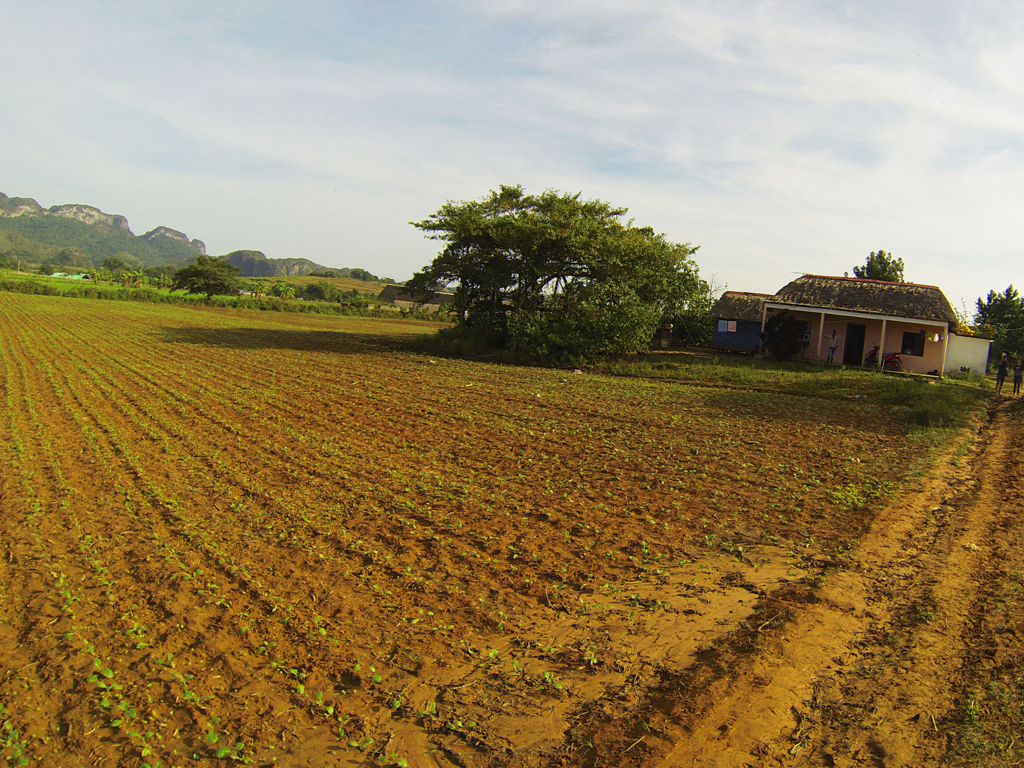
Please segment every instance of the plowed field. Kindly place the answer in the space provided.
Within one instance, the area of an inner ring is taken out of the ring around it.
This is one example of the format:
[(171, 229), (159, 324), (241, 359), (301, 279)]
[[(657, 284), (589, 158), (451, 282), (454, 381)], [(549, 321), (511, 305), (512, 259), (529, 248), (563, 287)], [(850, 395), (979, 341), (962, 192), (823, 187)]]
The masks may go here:
[(901, 422), (886, 408), (865, 403), (443, 360), (415, 351), (409, 337), (435, 329), (426, 323), (259, 313), (0, 294), (0, 710), (2, 758), (45, 766), (181, 766), (238, 760), (260, 765), (647, 765), (669, 750), (664, 724), (700, 712), (734, 659), (752, 654), (802, 605), (815, 600), (813, 575), (854, 543), (870, 525), (878, 493), (890, 487), (913, 462)]

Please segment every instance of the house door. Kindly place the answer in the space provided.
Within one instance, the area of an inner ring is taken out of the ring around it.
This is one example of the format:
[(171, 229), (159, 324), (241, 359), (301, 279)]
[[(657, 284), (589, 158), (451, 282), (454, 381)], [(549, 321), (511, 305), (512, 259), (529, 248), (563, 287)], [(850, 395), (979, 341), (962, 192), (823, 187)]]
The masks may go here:
[(844, 356), (843, 361), (844, 365), (862, 365), (864, 343), (866, 332), (866, 325), (860, 324), (848, 323), (845, 340)]

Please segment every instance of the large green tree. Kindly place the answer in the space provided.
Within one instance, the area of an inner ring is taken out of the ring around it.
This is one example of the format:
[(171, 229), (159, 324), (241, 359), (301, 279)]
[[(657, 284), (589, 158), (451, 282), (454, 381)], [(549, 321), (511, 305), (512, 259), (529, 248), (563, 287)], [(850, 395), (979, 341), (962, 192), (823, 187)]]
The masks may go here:
[(66, 267), (86, 267), (90, 266), (91, 262), (88, 256), (79, 249), (75, 247), (67, 247), (60, 250), (56, 257), (56, 262), (60, 265)]
[(990, 291), (985, 299), (977, 299), (974, 321), (979, 334), (993, 339), (990, 360), (998, 361), (1004, 351), (1013, 361), (1024, 356), (1024, 299), (1011, 284), (1003, 292)]
[(556, 364), (579, 364), (607, 354), (645, 350), (660, 323), (689, 309), (691, 302), (708, 291), (691, 256), (697, 248), (668, 241), (665, 236), (623, 220), (626, 210), (599, 200), (583, 200), (580, 195), (548, 191), (538, 195), (526, 194), (521, 186), (504, 186), (478, 201), (448, 202), (425, 221), (410, 222), (444, 247), (431, 264), (415, 275), (406, 287), (414, 294), (426, 297), (444, 288), (454, 287), (455, 334), (473, 344), (490, 348), (508, 348), (518, 356)]
[(902, 259), (894, 259), (891, 253), (883, 250), (870, 253), (864, 266), (854, 266), (853, 270), (855, 277), (895, 282), (904, 282), (904, 263)]
[(101, 268), (114, 274), (118, 275), (127, 268), (126, 262), (116, 256), (105, 258), (101, 264)]
[(241, 284), (239, 278), (241, 270), (223, 259), (199, 254), (194, 264), (178, 270), (174, 277), (176, 287), (191, 293), (207, 295), (207, 301), (211, 301), (214, 295), (238, 293)]

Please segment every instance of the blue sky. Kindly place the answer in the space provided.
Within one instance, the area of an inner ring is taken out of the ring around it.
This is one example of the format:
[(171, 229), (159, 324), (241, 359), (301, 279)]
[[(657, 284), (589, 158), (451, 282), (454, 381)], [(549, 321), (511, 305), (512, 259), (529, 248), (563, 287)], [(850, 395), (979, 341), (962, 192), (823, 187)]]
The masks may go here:
[(205, 241), (211, 254), (252, 247), (272, 257), (302, 256), (329, 266), (358, 266), (402, 280), (431, 259), (436, 247), (406, 222), (425, 218), (447, 200), (478, 198), (502, 184), (523, 184), (529, 192), (556, 188), (626, 206), (637, 222), (698, 246), (700, 273), (731, 289), (774, 292), (798, 273), (841, 274), (881, 247), (905, 259), (908, 279), (941, 286), (956, 306), (1016, 282), (1024, 247), (1024, 6), (1003, 2), (551, 2), (524, 0), (473, 2), (61, 2), (39, 6), (0, 0), (0, 147), (0, 191), (51, 205), (81, 201), (127, 217), (136, 234), (164, 224)]

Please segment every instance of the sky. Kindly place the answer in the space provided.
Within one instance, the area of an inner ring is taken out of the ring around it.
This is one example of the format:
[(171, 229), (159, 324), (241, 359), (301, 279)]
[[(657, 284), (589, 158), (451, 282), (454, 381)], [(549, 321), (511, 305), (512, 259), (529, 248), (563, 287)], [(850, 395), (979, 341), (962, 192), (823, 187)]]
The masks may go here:
[(431, 261), (438, 247), (408, 223), (425, 219), (446, 201), (478, 199), (502, 184), (521, 184), (529, 193), (555, 189), (626, 206), (636, 223), (696, 246), (700, 274), (719, 288), (773, 293), (801, 273), (841, 275), (881, 248), (904, 260), (907, 280), (940, 286), (957, 309), (972, 311), (976, 297), (1019, 283), (1024, 240), (1024, 4), (1007, 2), (881, 1), (704, 2), (492, 0), (488, 2), (152, 1), (81, 0), (35, 4), (0, 0), (0, 191), (51, 205), (81, 202), (127, 218), (136, 235), (164, 225), (204, 241), (211, 255), (253, 248), (275, 258), (303, 257), (330, 267), (360, 267), (401, 281)]

